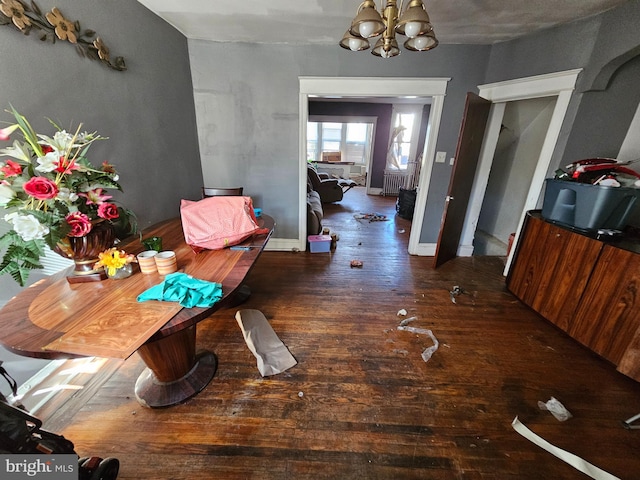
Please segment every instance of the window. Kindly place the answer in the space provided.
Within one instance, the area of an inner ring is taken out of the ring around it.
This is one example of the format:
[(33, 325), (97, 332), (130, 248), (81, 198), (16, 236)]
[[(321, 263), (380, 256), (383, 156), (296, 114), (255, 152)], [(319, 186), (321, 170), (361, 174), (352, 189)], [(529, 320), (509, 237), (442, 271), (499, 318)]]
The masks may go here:
[(394, 105), (394, 111), (392, 121), (391, 139), (387, 156), (387, 168), (406, 170), (410, 162), (415, 162), (422, 107), (413, 105)]
[(322, 160), (322, 152), (341, 152), (343, 162), (350, 162), (359, 165), (367, 165), (372, 151), (373, 123), (352, 121), (344, 122), (318, 121), (320, 122), (309, 121), (307, 127), (307, 159), (314, 162)]

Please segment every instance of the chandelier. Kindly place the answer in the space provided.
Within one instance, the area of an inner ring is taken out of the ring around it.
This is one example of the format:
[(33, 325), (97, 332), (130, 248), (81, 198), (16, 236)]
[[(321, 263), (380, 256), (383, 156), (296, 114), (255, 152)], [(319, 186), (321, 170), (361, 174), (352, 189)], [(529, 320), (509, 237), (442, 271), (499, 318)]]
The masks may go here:
[(355, 51), (367, 50), (370, 46), (368, 39), (382, 35), (380, 39), (375, 43), (371, 53), (379, 57), (388, 58), (396, 56), (400, 54), (398, 43), (395, 37), (396, 33), (407, 36), (404, 47), (412, 51), (426, 51), (435, 48), (439, 43), (435, 36), (432, 25), (422, 0), (410, 0), (403, 12), (402, 0), (399, 9), (396, 0), (387, 0), (381, 15), (376, 9), (374, 0), (365, 0), (360, 5), (356, 16), (339, 44), (343, 48)]

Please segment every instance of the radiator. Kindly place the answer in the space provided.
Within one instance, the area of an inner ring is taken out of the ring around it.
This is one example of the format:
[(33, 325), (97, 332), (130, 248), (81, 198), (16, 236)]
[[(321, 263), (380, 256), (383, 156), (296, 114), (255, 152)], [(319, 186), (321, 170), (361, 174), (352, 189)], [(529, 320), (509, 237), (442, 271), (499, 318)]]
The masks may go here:
[(385, 170), (384, 175), (383, 190), (382, 194), (386, 196), (398, 196), (400, 188), (405, 188), (405, 184), (407, 180), (407, 172), (403, 171), (393, 171)]

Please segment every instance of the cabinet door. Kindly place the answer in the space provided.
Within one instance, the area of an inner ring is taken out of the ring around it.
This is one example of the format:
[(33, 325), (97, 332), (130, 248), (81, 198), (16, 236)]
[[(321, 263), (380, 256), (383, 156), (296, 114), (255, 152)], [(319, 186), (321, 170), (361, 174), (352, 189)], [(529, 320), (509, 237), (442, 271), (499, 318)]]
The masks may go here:
[(534, 216), (529, 216), (509, 280), (508, 287), (515, 295), (545, 318), (565, 331), (569, 331), (578, 304), (602, 248), (603, 243), (554, 225)]
[(553, 260), (545, 251), (545, 246), (551, 225), (534, 217), (527, 216), (507, 280), (507, 286), (509, 290), (527, 305), (532, 306), (538, 292), (547, 262), (553, 265)]
[(638, 254), (606, 245), (595, 268), (577, 311), (570, 333), (577, 340), (616, 365), (620, 363), (640, 326), (640, 255)]

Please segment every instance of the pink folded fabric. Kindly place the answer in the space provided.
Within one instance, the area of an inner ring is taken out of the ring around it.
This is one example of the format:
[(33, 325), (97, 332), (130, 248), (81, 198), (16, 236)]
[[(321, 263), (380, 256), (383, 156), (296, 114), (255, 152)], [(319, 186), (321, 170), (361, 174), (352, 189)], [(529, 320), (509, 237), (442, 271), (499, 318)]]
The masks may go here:
[(215, 250), (235, 245), (256, 234), (268, 233), (268, 229), (261, 229), (257, 223), (251, 198), (246, 196), (219, 196), (217, 197), (210, 197), (197, 201), (182, 200), (180, 210), (185, 242), (197, 252), (204, 249)]

